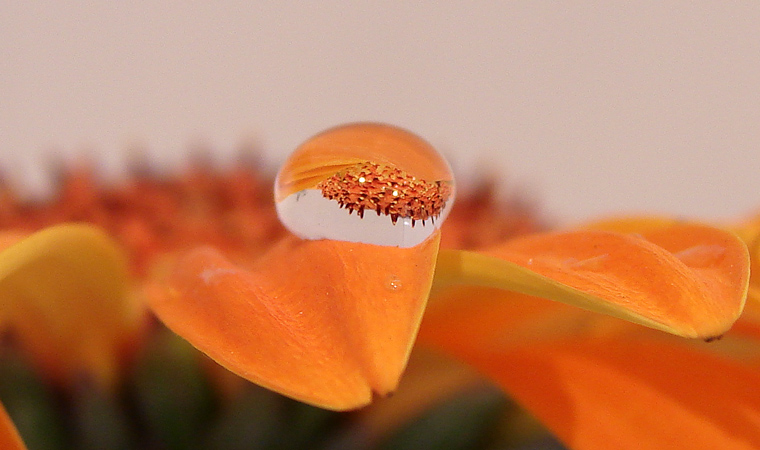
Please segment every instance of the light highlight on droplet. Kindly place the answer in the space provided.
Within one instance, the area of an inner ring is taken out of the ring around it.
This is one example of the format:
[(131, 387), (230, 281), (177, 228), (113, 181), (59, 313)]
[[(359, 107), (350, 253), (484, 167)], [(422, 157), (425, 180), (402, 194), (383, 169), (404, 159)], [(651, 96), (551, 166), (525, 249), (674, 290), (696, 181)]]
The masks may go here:
[(305, 239), (329, 239), (389, 246), (410, 247), (418, 245), (432, 235), (445, 219), (453, 203), (455, 189), (452, 175), (448, 164), (435, 149), (422, 139), (402, 129), (383, 124), (359, 123), (330, 129), (308, 140), (293, 153), (278, 174), (275, 186), (275, 196), (278, 215), (283, 223), (291, 232)]

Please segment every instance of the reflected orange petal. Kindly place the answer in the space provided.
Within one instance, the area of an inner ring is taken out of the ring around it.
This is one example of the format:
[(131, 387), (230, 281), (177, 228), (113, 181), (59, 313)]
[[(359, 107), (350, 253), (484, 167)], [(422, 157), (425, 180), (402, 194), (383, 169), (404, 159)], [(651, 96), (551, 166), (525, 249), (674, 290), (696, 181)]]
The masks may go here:
[(182, 258), (164, 286), (153, 285), (150, 291), (152, 309), (169, 327), (225, 367), (250, 380), (291, 397), (327, 408), (339, 410), (355, 408), (368, 404), (373, 394), (385, 395), (394, 390), (406, 363), (430, 289), (439, 239), (437, 234), (418, 246), (410, 248), (385, 247), (327, 240), (305, 241), (291, 236), (265, 255), (249, 271), (234, 265), (215, 250), (205, 247), (191, 252)]

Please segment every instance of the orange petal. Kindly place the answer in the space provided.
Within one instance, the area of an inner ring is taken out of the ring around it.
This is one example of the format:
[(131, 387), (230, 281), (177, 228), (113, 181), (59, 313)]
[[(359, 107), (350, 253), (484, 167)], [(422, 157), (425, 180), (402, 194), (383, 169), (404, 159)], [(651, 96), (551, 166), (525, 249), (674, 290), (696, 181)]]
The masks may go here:
[(448, 349), (461, 348), (476, 348), (482, 350), (511, 348), (564, 339), (568, 337), (608, 335), (633, 329), (639, 331), (642, 327), (608, 316), (598, 314), (558, 302), (494, 288), (463, 286), (453, 288), (431, 297), (421, 327), (418, 340), (421, 344), (429, 343)]
[[(746, 304), (740, 318), (732, 329), (732, 333), (752, 337), (756, 339), (760, 338), (760, 275), (760, 222), (759, 218), (754, 218), (727, 228), (738, 236), (747, 245), (750, 259), (750, 277)], [(594, 222), (583, 226), (587, 228), (632, 233), (646, 234), (651, 241), (650, 236), (662, 233), (665, 229), (679, 222), (671, 218), (643, 216), (633, 217), (617, 218)]]
[(294, 398), (330, 409), (342, 410), (360, 407), (369, 403), (373, 394), (385, 395), (394, 390), (406, 363), (430, 289), (439, 239), (438, 233), (417, 247), (401, 248), (324, 240), (304, 241), (291, 236), (267, 254), (249, 271), (233, 265), (214, 249), (202, 248), (191, 252), (179, 261), (165, 288), (153, 286), (151, 296), (152, 309), (169, 327), (222, 365), (247, 379)]
[(457, 349), (456, 355), (480, 369), (530, 410), (562, 440), (571, 448), (582, 450), (621, 449), (751, 449), (760, 447), (760, 395), (756, 394), (760, 373), (740, 364), (665, 342), (577, 339), (573, 341), (513, 349), (499, 353)]
[(4, 450), (25, 450), (26, 448), (19, 434), (1, 403), (0, 406), (0, 448)]
[(750, 288), (750, 294), (748, 297), (743, 314), (731, 330), (731, 334), (734, 335), (745, 336), (752, 339), (760, 340), (760, 293), (756, 293), (752, 294), (753, 290)]
[(674, 224), (665, 228), (656, 227), (639, 235), (593, 230), (537, 234), (514, 239), (479, 254), (452, 250), (440, 251), (436, 280), (443, 286), (447, 284), (469, 284), (502, 288), (560, 301), (686, 337), (710, 338), (723, 334), (736, 321), (744, 306), (749, 274), (749, 261), (746, 247), (733, 233), (697, 224)]
[(545, 300), (490, 288), (461, 287), (432, 298), (419, 334), (419, 344), (442, 351), (472, 365), (497, 383), (531, 411), (571, 448), (589, 450), (613, 448), (628, 449), (712, 448), (731, 449), (754, 448), (760, 443), (760, 396), (754, 394), (760, 375), (752, 366), (701, 351), (714, 348), (715, 344), (659, 339), (666, 336), (624, 322)]
[(587, 229), (602, 230), (623, 233), (634, 233), (641, 234), (666, 228), (679, 222), (678, 220), (664, 216), (624, 216), (609, 218), (583, 224), (580, 228)]
[(750, 274), (751, 272), (747, 304), (745, 312), (742, 317), (742, 328), (746, 330), (751, 330), (755, 338), (760, 338), (760, 217), (755, 217), (732, 228), (741, 238), (747, 244), (750, 254), (751, 265)]

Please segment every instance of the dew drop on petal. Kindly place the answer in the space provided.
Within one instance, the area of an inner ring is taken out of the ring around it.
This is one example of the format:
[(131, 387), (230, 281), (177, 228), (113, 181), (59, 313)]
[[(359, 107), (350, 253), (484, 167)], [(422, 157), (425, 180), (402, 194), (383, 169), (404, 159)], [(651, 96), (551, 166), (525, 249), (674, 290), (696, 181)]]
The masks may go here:
[(291, 232), (304, 239), (328, 239), (388, 246), (411, 247), (422, 243), (438, 229), (447, 216), (453, 204), (455, 189), (453, 177), (448, 163), (430, 144), (408, 131), (389, 125), (370, 123), (357, 123), (332, 128), (313, 137), (301, 145), (288, 159), (278, 173), (275, 183), (275, 198), (278, 216), (282, 222)]
[(593, 271), (598, 270), (602, 270), (609, 259), (609, 254), (604, 254), (598, 255), (586, 258), (579, 260), (575, 258), (571, 258), (565, 261), (565, 264), (573, 269), (578, 270), (589, 270)]
[(392, 275), (389, 279), (387, 285), (388, 289), (394, 292), (397, 292), (402, 289), (403, 286), (401, 281), (399, 277), (398, 276)]
[(725, 258), (726, 248), (719, 245), (696, 245), (673, 254), (679, 259), (688, 266), (693, 267), (708, 267), (716, 265), (721, 260)]

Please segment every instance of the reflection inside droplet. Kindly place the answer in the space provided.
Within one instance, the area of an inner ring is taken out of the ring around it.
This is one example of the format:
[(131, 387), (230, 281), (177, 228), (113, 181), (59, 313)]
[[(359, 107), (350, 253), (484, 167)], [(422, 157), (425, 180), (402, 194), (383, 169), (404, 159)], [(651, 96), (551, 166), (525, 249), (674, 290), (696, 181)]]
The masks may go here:
[(316, 136), (305, 143), (290, 157), (278, 174), (275, 186), (276, 205), (279, 218), (290, 231), (305, 239), (329, 239), (389, 246), (410, 247), (418, 245), (430, 237), (446, 218), (453, 204), (454, 192), (453, 177), (446, 161), (425, 141), (406, 131), (386, 125), (376, 124), (353, 124), (332, 129)]

